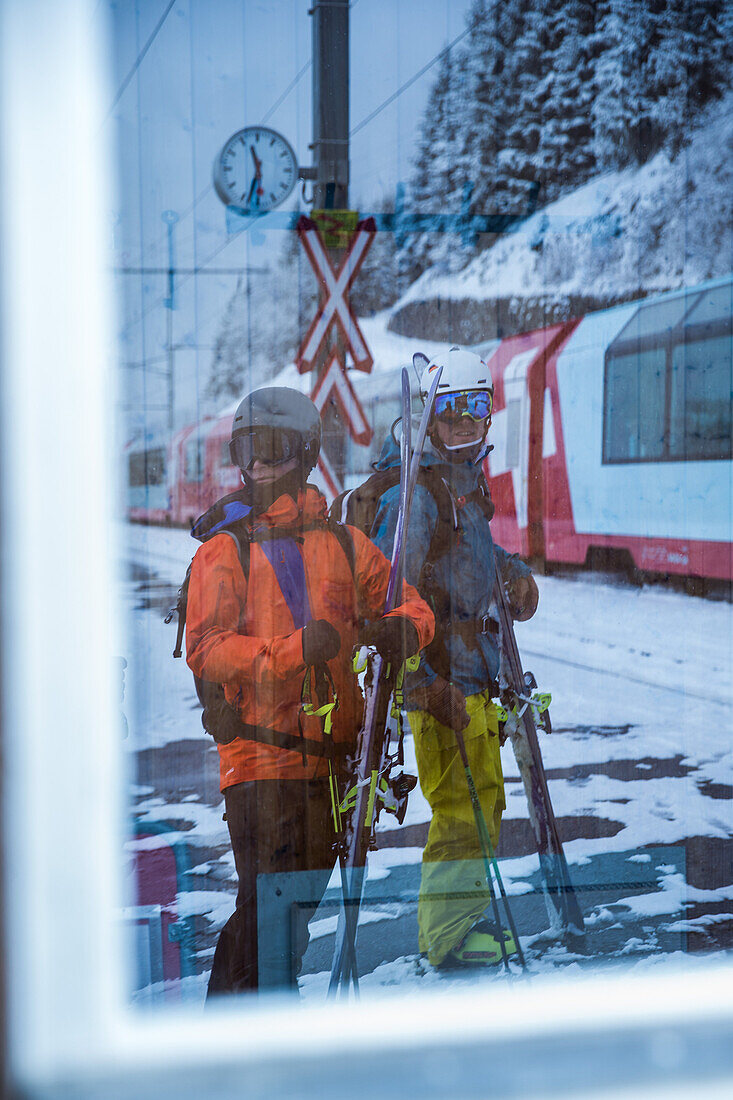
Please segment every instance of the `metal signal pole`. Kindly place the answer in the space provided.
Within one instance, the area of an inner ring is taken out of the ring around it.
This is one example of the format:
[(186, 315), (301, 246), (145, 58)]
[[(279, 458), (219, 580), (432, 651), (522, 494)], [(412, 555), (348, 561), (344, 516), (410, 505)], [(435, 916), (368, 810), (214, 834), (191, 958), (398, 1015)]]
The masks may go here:
[(312, 17), (313, 97), (313, 148), (316, 173), (313, 196), (315, 209), (348, 209), (349, 153), (349, 0), (315, 0), (309, 13)]
[(176, 307), (175, 296), (175, 280), (174, 226), (180, 218), (174, 210), (167, 210), (162, 213), (161, 218), (167, 227), (168, 245), (168, 295), (163, 304), (167, 310), (166, 319), (166, 345), (168, 364), (168, 426), (171, 437), (175, 429), (175, 352), (173, 342), (173, 311)]
[[(356, 224), (356, 213), (348, 213), (349, 157), (349, 14), (350, 0), (314, 0), (309, 13), (312, 17), (313, 105), (313, 217), (319, 228), (332, 271), (339, 271)], [(330, 399), (322, 410), (323, 426), (323, 456), (328, 455), (340, 475), (347, 432), (337, 402)], [(342, 334), (336, 324), (321, 347), (314, 363), (314, 387), (327, 370), (334, 354), (345, 371), (346, 355)], [(321, 305), (324, 301), (324, 287), (321, 287)]]

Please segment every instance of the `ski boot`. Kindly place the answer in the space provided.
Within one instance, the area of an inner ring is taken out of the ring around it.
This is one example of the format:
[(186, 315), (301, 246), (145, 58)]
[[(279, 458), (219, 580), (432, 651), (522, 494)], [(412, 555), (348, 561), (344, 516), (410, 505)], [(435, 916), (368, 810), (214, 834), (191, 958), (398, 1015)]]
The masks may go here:
[[(495, 927), (485, 920), (481, 920), (470, 929), (458, 946), (451, 951), (448, 957), (454, 965), (469, 966), (495, 966), (502, 963), (503, 957), (500, 943), (497, 938)], [(511, 956), (516, 950), (516, 943), (509, 929), (503, 929), (504, 944), (507, 956)]]

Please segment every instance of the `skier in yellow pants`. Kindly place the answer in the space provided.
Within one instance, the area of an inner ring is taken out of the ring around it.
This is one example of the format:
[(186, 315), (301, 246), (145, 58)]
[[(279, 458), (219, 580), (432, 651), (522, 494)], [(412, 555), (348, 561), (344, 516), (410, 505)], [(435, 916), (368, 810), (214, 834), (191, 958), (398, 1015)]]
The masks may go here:
[[(422, 652), (420, 668), (405, 679), (405, 702), (414, 737), (420, 785), (433, 813), (423, 860), (418, 916), (420, 948), (432, 964), (496, 965), (502, 958), (499, 929), (484, 916), (490, 901), (476, 822), (455, 731), (462, 731), (471, 772), (492, 842), (496, 846), (505, 803), (495, 698), (500, 665), (497, 628), (490, 612), (497, 575), (502, 579), (515, 620), (529, 619), (537, 607), (538, 591), (528, 566), (493, 543), (490, 527), (493, 507), (481, 464), (489, 449), (486, 439), (491, 419), (493, 389), (488, 365), (472, 352), (453, 347), (430, 362), (422, 354), (414, 357), (415, 368), (422, 371), (421, 394), (426, 395), (432, 371), (444, 367), (423, 454), (405, 544), (405, 575), (434, 610), (436, 628), (435, 640)], [(382, 491), (370, 529), (371, 538), (386, 554), (391, 551), (399, 508), (399, 488), (394, 477), (390, 487)], [(399, 445), (390, 433), (375, 469), (386, 478), (400, 465)], [(504, 936), (509, 954), (515, 946)]]
[[(482, 853), (464, 770), (453, 729), (439, 723), (427, 711), (411, 711), (408, 718), (414, 735), (421, 789), (432, 810), (427, 843), (424, 850), (421, 888), (418, 909), (419, 947), (433, 965), (441, 965), (457, 944), (469, 958), (473, 945), (463, 940), (489, 904)], [(468, 696), (465, 702), (470, 721), (463, 733), (468, 758), (493, 846), (498, 844), (500, 823), (505, 804), (496, 708), (487, 691)], [(481, 951), (481, 945), (477, 942), (474, 949)]]

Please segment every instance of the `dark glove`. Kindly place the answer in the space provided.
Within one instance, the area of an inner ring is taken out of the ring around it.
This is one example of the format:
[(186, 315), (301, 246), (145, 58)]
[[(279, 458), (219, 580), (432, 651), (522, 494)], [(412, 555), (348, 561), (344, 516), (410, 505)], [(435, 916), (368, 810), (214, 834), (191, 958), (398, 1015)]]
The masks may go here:
[(470, 721), (466, 706), (465, 696), (457, 687), (439, 676), (428, 686), (417, 689), (411, 695), (411, 700), (434, 717), (440, 724), (452, 729), (461, 731), (467, 727)]
[(531, 618), (536, 611), (538, 605), (539, 593), (536, 583), (531, 575), (519, 577), (505, 586), (512, 616), (515, 621), (525, 621)]
[(304, 663), (309, 667), (323, 663), (336, 657), (339, 652), (341, 645), (340, 635), (334, 626), (325, 619), (309, 621), (302, 630), (302, 647)]
[(365, 631), (364, 639), (366, 644), (374, 646), (383, 659), (395, 666), (401, 666), (406, 659), (417, 653), (420, 647), (418, 633), (412, 622), (403, 616), (392, 615), (380, 619), (370, 624)]

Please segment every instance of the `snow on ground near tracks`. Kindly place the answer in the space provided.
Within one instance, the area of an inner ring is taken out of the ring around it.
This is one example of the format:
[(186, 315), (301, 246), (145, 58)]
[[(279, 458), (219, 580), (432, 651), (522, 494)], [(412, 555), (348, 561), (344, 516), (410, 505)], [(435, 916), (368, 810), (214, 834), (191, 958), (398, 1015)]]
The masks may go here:
[[(704, 784), (733, 784), (733, 608), (727, 602), (714, 602), (651, 586), (639, 588), (580, 574), (577, 579), (537, 576), (541, 603), (532, 621), (517, 625), (517, 638), (526, 666), (534, 671), (541, 689), (552, 690), (553, 735), (540, 735), (547, 772), (584, 767), (590, 774), (551, 778), (551, 790), (557, 816), (604, 816), (624, 826), (615, 836), (571, 841), (567, 847), (570, 861), (604, 851), (625, 851), (653, 844), (672, 844), (688, 836), (729, 836), (733, 828), (730, 802), (705, 796)], [(140, 643), (128, 656), (128, 696), (134, 696), (142, 721), (131, 725), (129, 749), (152, 747), (185, 737), (207, 738), (200, 725), (191, 675), (184, 661), (171, 660), (176, 626), (163, 624), (161, 612), (145, 608), (133, 611), (132, 628)], [(185, 530), (131, 525), (121, 528), (123, 557), (168, 583), (179, 585), (196, 544)], [(636, 769), (639, 777), (619, 779), (591, 768), (616, 761), (677, 760), (683, 773), (644, 779), (644, 766)], [(507, 818), (526, 818), (528, 809), (520, 783), (507, 782)], [(410, 799), (405, 825), (429, 822), (430, 811), (418, 788)], [(505, 775), (510, 781), (519, 775), (509, 746), (502, 751)], [(406, 739), (407, 770), (415, 764), (411, 738)], [(384, 860), (403, 860), (401, 848), (383, 852)], [(382, 827), (391, 828), (392, 820), (384, 817)], [(176, 806), (176, 814), (185, 813), (185, 804)], [(138, 695), (141, 686), (148, 687), (144, 698)]]
[[(574, 838), (565, 845), (569, 863), (579, 867), (595, 857), (624, 852), (641, 867), (651, 862), (650, 891), (621, 891), (620, 904), (640, 920), (661, 920), (669, 932), (704, 934), (727, 921), (733, 901), (733, 878), (718, 889), (698, 889), (685, 880), (679, 867), (656, 865), (641, 848), (678, 844), (690, 837), (727, 838), (733, 835), (733, 721), (733, 609), (729, 603), (704, 600), (654, 586), (638, 588), (588, 573), (572, 578), (539, 576), (540, 604), (534, 620), (516, 627), (524, 664), (535, 673), (540, 689), (552, 691), (553, 735), (539, 735), (557, 817), (612, 821), (616, 835)], [(166, 822), (169, 840), (185, 840), (192, 850), (192, 889), (178, 911), (205, 917), (212, 929), (218, 928), (233, 905), (235, 886), (232, 859), (219, 801), (177, 789), (174, 775), (164, 795), (134, 774), (136, 754), (176, 749), (177, 743), (201, 743), (202, 752), (212, 745), (200, 724), (200, 711), (186, 661), (171, 658), (177, 627), (163, 624), (164, 613), (197, 545), (185, 530), (121, 524), (118, 551), (129, 572), (121, 596), (127, 627), (125, 710), (129, 726), (130, 790), (140, 824)], [(383, 881), (420, 862), (422, 849), (411, 837), (403, 847), (382, 847), (370, 857), (368, 879)], [(418, 957), (406, 956), (380, 966), (363, 984), (386, 986), (438, 979)], [(509, 745), (502, 752), (506, 780), (507, 823), (527, 818), (527, 805)], [(537, 867), (537, 857), (503, 858), (502, 871), (511, 895), (524, 894)], [(411, 796), (404, 827), (425, 825), (431, 813), (418, 787)], [(563, 948), (544, 950), (545, 965), (576, 966)], [(326, 976), (306, 976), (301, 987), (303, 994), (317, 996)], [(611, 922), (617, 917), (600, 907), (588, 924)], [(686, 907), (717, 903), (718, 912), (686, 914)], [(414, 769), (414, 747), (408, 735), (405, 748), (407, 770)], [(619, 953), (644, 954), (633, 936)], [(387, 924), (392, 914), (386, 911), (367, 919)], [(321, 938), (329, 934), (333, 920), (315, 928)], [(394, 829), (394, 820), (384, 815), (379, 829)]]

